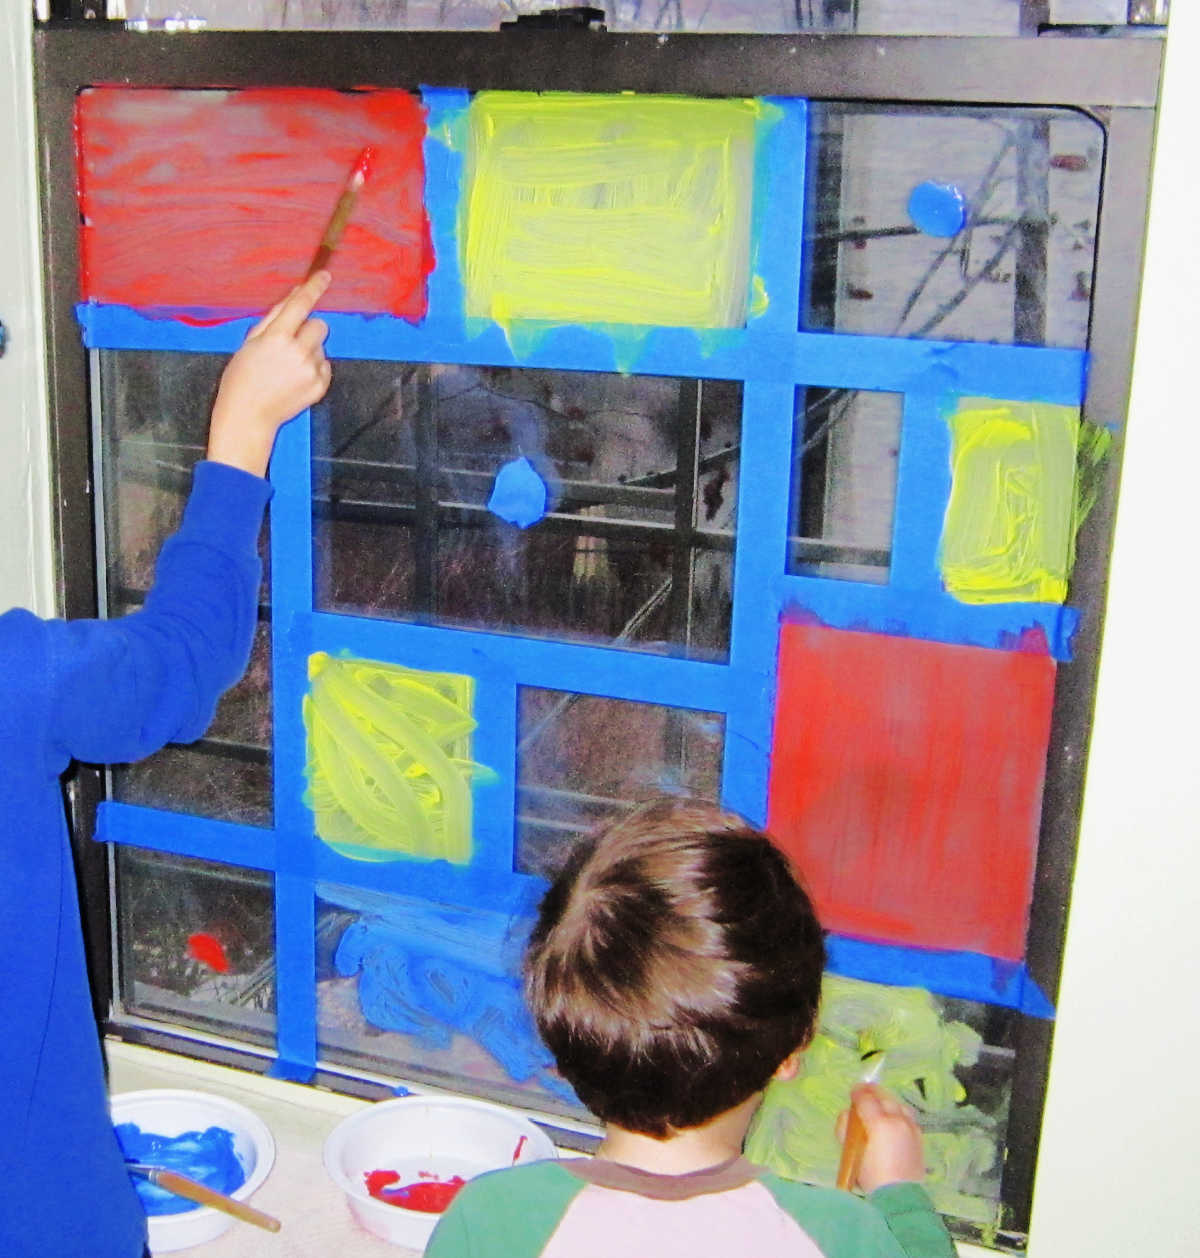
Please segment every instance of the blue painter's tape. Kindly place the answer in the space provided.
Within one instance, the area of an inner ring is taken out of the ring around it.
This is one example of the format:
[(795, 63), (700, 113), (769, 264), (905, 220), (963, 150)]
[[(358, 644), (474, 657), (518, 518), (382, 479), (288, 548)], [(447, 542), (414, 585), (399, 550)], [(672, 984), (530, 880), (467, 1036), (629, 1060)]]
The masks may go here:
[(1054, 1018), (1054, 1007), (1033, 981), (1024, 964), (1001, 961), (979, 953), (931, 951), (869, 942), (840, 935), (831, 935), (827, 937), (828, 970), (844, 976), (894, 986), (914, 986), (924, 988), (944, 996), (970, 1000), (1015, 1009), (1039, 1018)]
[(305, 804), (307, 743), (302, 712), (308, 681), (309, 632), (312, 618), (311, 455), (311, 423), (307, 413), (283, 428), (277, 439), (270, 470), (274, 494), (270, 507), (274, 776), (275, 823), (278, 833), (275, 898), (277, 1052), (280, 1076), (293, 1079), (315, 1071), (317, 1045), (315, 931), (312, 858), (314, 844), (312, 815)]
[(778, 580), (784, 616), (804, 617), (810, 615), (831, 628), (851, 629), (965, 645), (1009, 650), (1032, 649), (1030, 634), (1043, 636), (1049, 653), (1060, 662), (1072, 659), (1072, 641), (1079, 625), (1079, 613), (1073, 608), (1056, 604), (1028, 603), (965, 605), (946, 593), (894, 590), (884, 586), (786, 575)]
[(946, 508), (951, 487), (949, 430), (944, 418), (947, 397), (946, 393), (910, 393), (905, 397), (896, 480), (889, 589), (937, 595), (943, 586), (938, 568), (938, 556)]
[(97, 813), (96, 839), (248, 868), (267, 871), (275, 867), (276, 835), (273, 830), (110, 801), (100, 803)]
[[(694, 331), (675, 329), (640, 329), (646, 335), (633, 369), (646, 374), (791, 382), (795, 384), (902, 392), (918, 387), (929, 393), (931, 383), (956, 394), (1077, 405), (1082, 401), (1087, 359), (1082, 350), (927, 341), (848, 334), (781, 331), (760, 319), (708, 346)], [(451, 265), (444, 250), (431, 279), (431, 305), (427, 318), (417, 326), (392, 316), (322, 312), (331, 331), (325, 348), (330, 357), (402, 362), (432, 362), (610, 372), (618, 369), (611, 338), (594, 329), (554, 328), (525, 359), (518, 359), (498, 326), (480, 321), (476, 328), (466, 328), (458, 305), (448, 314), (432, 305), (439, 283), (461, 303), (460, 287), (442, 271)], [(247, 318), (204, 326), (149, 315), (127, 307), (87, 303), (75, 307), (87, 348), (229, 353), (238, 348), (255, 320)]]
[(729, 695), (722, 786), (722, 802), (758, 826), (765, 825), (777, 653), (778, 604), (770, 601), (769, 592), (778, 590), (777, 576), (785, 567), (791, 469), (793, 386), (747, 382), (744, 392), (738, 496), (738, 530), (734, 561), (730, 672), (735, 682)]
[(298, 877), (278, 870), (275, 875), (276, 1005), (277, 1059), (270, 1074), (296, 1082), (307, 1082), (315, 1072), (317, 1039), (316, 1018), (316, 923), (314, 885), (311, 877)]
[(767, 309), (750, 323), (755, 332), (771, 331), (783, 337), (795, 334), (799, 326), (800, 280), (804, 235), (808, 103), (801, 98), (764, 98), (768, 110), (778, 112), (759, 125), (755, 170), (753, 256), (755, 272), (761, 280), (767, 301)]
[(336, 653), (346, 649), (352, 654), (411, 666), (478, 676), (478, 670), (491, 663), (507, 670), (517, 684), (706, 711), (726, 711), (736, 686), (728, 666), (647, 653), (466, 630), (440, 628), (319, 612), (313, 618), (313, 648)]

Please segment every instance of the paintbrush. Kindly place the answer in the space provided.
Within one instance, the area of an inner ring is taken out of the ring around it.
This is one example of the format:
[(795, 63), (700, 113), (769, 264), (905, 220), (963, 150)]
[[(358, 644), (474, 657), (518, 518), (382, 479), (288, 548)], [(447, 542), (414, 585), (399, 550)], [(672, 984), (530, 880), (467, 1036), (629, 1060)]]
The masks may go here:
[[(868, 1133), (852, 1101), (849, 1111), (846, 1131), (836, 1181), (837, 1188), (850, 1191), (856, 1181), (867, 1141)], [(860, 1084), (875, 1084), (881, 1076), (885, 1055), (881, 1051), (860, 1080)]]
[(306, 280), (317, 272), (327, 267), (354, 209), (359, 193), (370, 175), (375, 158), (375, 149), (371, 146), (366, 146), (360, 152), (340, 196), (306, 274)]
[(245, 1203), (232, 1198), (175, 1171), (133, 1162), (126, 1162), (126, 1169), (149, 1180), (154, 1185), (181, 1197), (218, 1210), (272, 1232), (278, 1232), (282, 1226), (279, 1220)]

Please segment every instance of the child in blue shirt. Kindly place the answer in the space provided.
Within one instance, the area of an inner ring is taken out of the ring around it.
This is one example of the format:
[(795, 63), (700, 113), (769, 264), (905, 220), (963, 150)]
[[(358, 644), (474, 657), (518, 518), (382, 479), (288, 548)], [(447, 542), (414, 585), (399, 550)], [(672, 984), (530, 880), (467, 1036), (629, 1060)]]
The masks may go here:
[(147, 1227), (109, 1120), (101, 1051), (89, 995), (75, 880), (58, 778), (71, 761), (124, 762), (144, 757), (170, 741), (192, 741), (205, 732), (220, 694), (241, 676), (249, 657), (261, 573), (256, 544), (270, 488), (264, 478), (275, 435), (283, 423), (324, 396), (331, 374), (323, 349), (327, 326), (309, 315), (330, 281), (321, 271), (279, 303), (252, 331), (225, 369), (212, 412), (206, 460), (198, 463), (180, 530), (162, 547), (154, 584), (141, 611), (112, 621), (44, 621), (21, 609), (0, 614), (0, 661), (7, 675), (7, 696), (0, 710), (0, 1171), (0, 1254), (7, 1258), (141, 1258)]

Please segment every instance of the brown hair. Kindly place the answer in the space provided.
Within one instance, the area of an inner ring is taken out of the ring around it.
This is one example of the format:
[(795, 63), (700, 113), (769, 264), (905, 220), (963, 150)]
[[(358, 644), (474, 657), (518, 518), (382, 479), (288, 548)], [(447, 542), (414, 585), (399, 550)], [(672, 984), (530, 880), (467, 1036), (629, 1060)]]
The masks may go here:
[(526, 994), (539, 1032), (582, 1102), (604, 1121), (659, 1138), (706, 1122), (761, 1090), (785, 1058), (812, 1038), (826, 949), (812, 904), (783, 853), (744, 820), (708, 804), (671, 798), (644, 804), (581, 845), (544, 896), (525, 958)]

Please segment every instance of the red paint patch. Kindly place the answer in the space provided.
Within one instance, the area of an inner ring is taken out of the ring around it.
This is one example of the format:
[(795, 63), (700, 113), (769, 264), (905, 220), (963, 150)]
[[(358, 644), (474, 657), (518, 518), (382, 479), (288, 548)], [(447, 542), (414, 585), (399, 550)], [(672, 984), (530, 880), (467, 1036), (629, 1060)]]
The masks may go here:
[(187, 943), (187, 952), (190, 957), (208, 966), (219, 973), (229, 972), (230, 964), (222, 945), (216, 937), (207, 933), (195, 933), (189, 936)]
[(364, 1173), (364, 1179), (368, 1192), (372, 1197), (389, 1204), (424, 1213), (443, 1213), (466, 1182), (460, 1176), (454, 1176), (444, 1182), (429, 1172), (421, 1172), (421, 1178), (414, 1183), (395, 1186), (400, 1176), (397, 1172), (389, 1170), (377, 1170)]
[(918, 947), (975, 951), (1016, 961), (1024, 953), (1055, 672), (1054, 661), (1044, 654), (987, 650), (789, 623), (781, 627), (778, 692), (768, 815), (769, 830), (796, 862), (815, 898), (823, 926), (840, 933)]
[(415, 320), (426, 314), (425, 280), (433, 264), (428, 219), (423, 205), (425, 111), (410, 94), (395, 89), (353, 93), (314, 89), (265, 89), (222, 91), (98, 88), (81, 92), (77, 108), (83, 298), (138, 307), (184, 307), (237, 314), (262, 311), (303, 277), (355, 162), (369, 152), (370, 172), (331, 267), (335, 280), (322, 302), (323, 309), (392, 314)]

